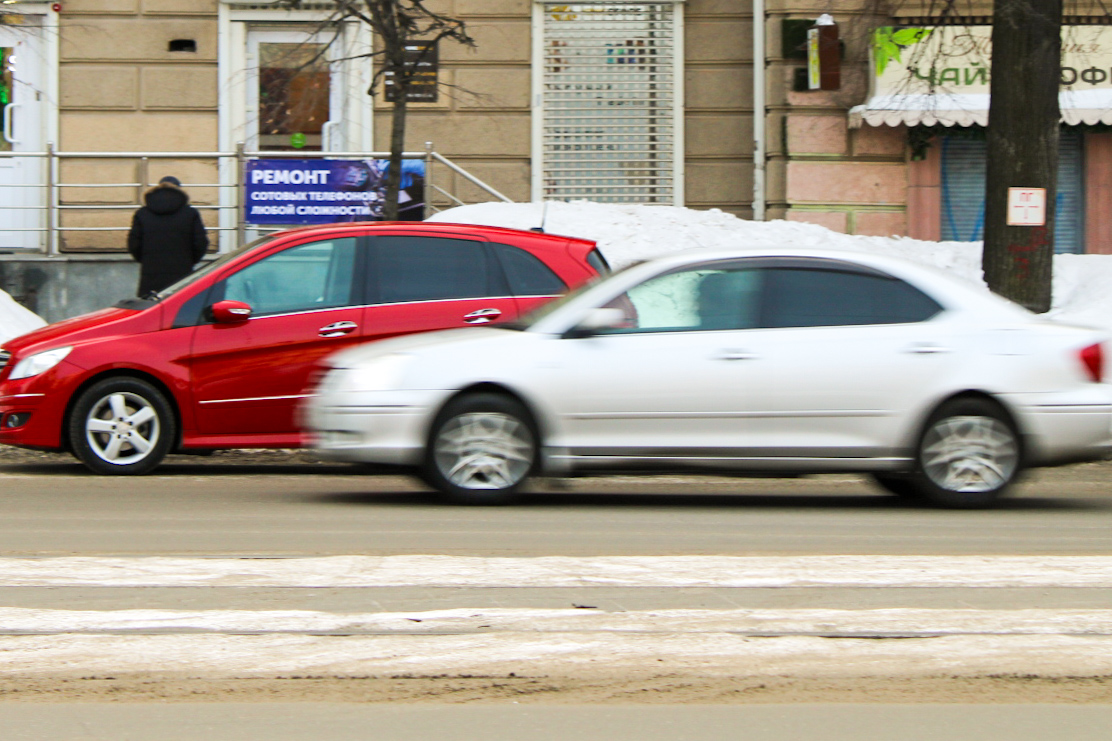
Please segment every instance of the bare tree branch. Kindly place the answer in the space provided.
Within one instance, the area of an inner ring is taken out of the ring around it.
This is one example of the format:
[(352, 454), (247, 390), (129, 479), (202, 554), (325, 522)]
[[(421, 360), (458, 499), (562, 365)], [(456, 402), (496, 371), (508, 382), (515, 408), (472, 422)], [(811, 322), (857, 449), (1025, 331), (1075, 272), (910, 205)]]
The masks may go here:
[[(401, 179), (401, 168), (409, 95), (429, 54), (441, 40), (449, 40), (473, 48), (476, 42), (468, 33), (464, 21), (430, 9), (424, 0), (330, 0), (331, 9), (326, 23), (336, 25), (335, 35), (328, 45), (332, 46), (339, 37), (343, 25), (348, 22), (359, 22), (370, 29), (381, 49), (347, 58), (376, 58), (380, 60), (367, 93), (373, 95), (376, 88), (388, 75), (391, 79), (393, 106), (390, 146), (390, 161), (385, 187), (384, 219), (395, 220), (398, 214), (398, 201)], [(281, 5), (294, 9), (304, 7), (307, 0), (284, 0)], [(418, 43), (427, 44), (417, 55), (407, 55), (407, 47)]]

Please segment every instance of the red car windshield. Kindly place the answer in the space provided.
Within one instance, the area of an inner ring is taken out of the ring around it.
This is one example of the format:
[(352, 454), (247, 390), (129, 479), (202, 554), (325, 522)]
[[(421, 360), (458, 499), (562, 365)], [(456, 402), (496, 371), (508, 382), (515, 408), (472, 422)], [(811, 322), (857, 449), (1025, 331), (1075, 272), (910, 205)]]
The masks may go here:
[(150, 297), (156, 300), (165, 299), (243, 254), (272, 240), (274, 235), (268, 235), (255, 240), (236, 250), (226, 253), (207, 263), (177, 282)]

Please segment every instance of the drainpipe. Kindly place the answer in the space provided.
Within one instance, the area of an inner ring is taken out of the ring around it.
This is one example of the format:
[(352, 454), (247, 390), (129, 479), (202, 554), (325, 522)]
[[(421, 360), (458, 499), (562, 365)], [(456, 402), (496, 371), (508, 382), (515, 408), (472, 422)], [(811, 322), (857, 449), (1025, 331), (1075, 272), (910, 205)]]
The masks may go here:
[(765, 221), (766, 199), (766, 135), (765, 120), (766, 96), (765, 7), (765, 0), (753, 0), (753, 108), (754, 162), (753, 197), (752, 208), (754, 221)]

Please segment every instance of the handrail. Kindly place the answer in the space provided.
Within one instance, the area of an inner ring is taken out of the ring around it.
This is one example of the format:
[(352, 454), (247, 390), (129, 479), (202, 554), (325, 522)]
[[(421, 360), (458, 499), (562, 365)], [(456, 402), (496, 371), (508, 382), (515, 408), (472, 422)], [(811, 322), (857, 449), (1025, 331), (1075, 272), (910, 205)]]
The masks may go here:
[(504, 202), (511, 203), (512, 200), (449, 160), (438, 153), (432, 151), (431, 158), (442, 163), (458, 174), (484, 190), (498, 198)]
[(438, 186), (432, 186), (436, 191), (448, 198), (452, 201), (459, 206), (466, 205), (463, 201)]
[[(0, 157), (10, 158), (17, 157), (34, 157), (83, 158), (93, 159), (102, 158), (136, 159), (141, 158), (174, 159), (202, 159), (233, 158), (240, 155), (236, 152), (119, 152), (115, 151), (61, 152), (21, 152), (5, 151), (0, 153)], [(283, 150), (275, 151), (260, 150), (255, 152), (245, 150), (243, 154), (248, 158), (341, 159), (385, 159), (390, 158), (391, 152), (324, 152), (316, 150), (294, 151)], [(403, 152), (401, 157), (409, 159), (426, 157), (426, 152)]]
[[(239, 232), (242, 242), (247, 227), (262, 232), (274, 230), (269, 227), (247, 224), (244, 188), (244, 162), (255, 159), (389, 159), (390, 152), (248, 151), (240, 144), (235, 151), (156, 152), (57, 151), (51, 142), (43, 152), (0, 151), (0, 160), (19, 158), (44, 160), (44, 182), (0, 184), (0, 188), (42, 189), (46, 191), (44, 205), (0, 204), (0, 212), (45, 212), (45, 225), (35, 227), (7, 226), (4, 219), (0, 219), (0, 234), (45, 233), (45, 245), (39, 248), (15, 248), (22, 252), (43, 252), (48, 255), (57, 255), (61, 234), (75, 232), (125, 232), (130, 226), (85, 226), (61, 225), (63, 215), (99, 212), (106, 215), (138, 208), (145, 189), (156, 184), (149, 182), (148, 162), (154, 160), (219, 160), (222, 183), (185, 183), (188, 188), (216, 189), (221, 194), (219, 203), (195, 204), (198, 209), (223, 214), (235, 213), (234, 221), (230, 216), (223, 217), (219, 226), (207, 227), (212, 232)], [(433, 164), (443, 166), (494, 198), (504, 202), (512, 202), (510, 198), (448, 158), (434, 151), (431, 141), (426, 143), (425, 151), (407, 151), (402, 153), (403, 159), (423, 159), (426, 164), (426, 207), (433, 212), (441, 210), (446, 200), (450, 206), (466, 205), (463, 200), (433, 181)], [(75, 160), (138, 160), (136, 181), (124, 183), (63, 182), (59, 176), (61, 162)], [(134, 189), (136, 202), (125, 203), (118, 200), (108, 203), (62, 202), (62, 189), (85, 189), (93, 199), (98, 189)], [(0, 248), (8, 249), (0, 238)], [(103, 250), (110, 255), (116, 250)], [(441, 207), (434, 203), (439, 198)], [(228, 189), (236, 195), (228, 195)]]

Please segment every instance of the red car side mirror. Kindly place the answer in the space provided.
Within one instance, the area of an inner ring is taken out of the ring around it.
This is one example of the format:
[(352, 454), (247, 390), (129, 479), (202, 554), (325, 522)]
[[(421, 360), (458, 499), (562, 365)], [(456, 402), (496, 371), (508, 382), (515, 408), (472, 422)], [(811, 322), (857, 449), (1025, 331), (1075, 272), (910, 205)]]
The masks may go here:
[(230, 300), (222, 300), (212, 305), (211, 309), (213, 321), (222, 324), (228, 324), (241, 323), (250, 319), (252, 312), (252, 308), (246, 303), (240, 301)]

